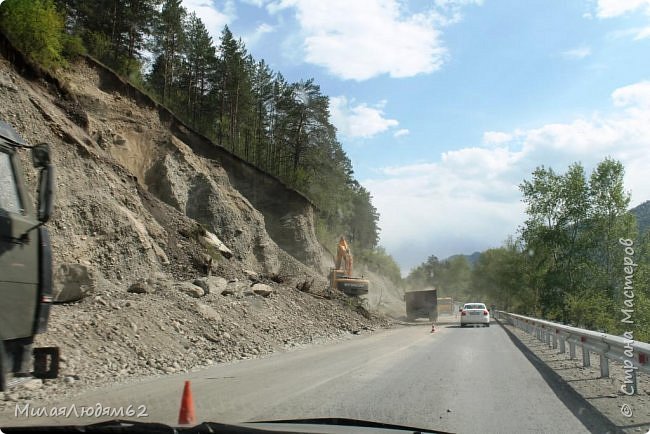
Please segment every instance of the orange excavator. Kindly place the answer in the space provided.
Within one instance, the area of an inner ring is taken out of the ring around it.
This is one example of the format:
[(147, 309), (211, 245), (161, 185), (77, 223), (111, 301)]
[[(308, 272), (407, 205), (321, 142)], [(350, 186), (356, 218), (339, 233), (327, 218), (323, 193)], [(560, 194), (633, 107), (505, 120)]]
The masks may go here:
[(368, 293), (369, 283), (367, 279), (352, 276), (353, 270), (353, 258), (349, 247), (344, 237), (341, 237), (337, 247), (337, 255), (335, 264), (335, 268), (331, 270), (330, 279), (330, 285), (331, 289), (336, 289), (352, 297), (363, 295)]

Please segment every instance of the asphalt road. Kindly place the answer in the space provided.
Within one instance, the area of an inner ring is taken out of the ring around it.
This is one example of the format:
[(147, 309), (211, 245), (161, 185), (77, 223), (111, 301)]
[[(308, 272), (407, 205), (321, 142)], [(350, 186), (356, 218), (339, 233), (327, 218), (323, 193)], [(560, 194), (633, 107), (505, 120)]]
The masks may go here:
[[(236, 422), (321, 417), (343, 417), (378, 421), (460, 433), (564, 433), (605, 432), (593, 410), (534, 365), (513, 342), (504, 329), (493, 322), (490, 328), (460, 328), (455, 325), (443, 325), (433, 334), (428, 325), (403, 327), (331, 344), (320, 345), (252, 360), (215, 366), (198, 372), (149, 379), (135, 384), (118, 385), (100, 391), (90, 392), (70, 402), (50, 404), (46, 407), (75, 404), (76, 408), (99, 403), (105, 407), (145, 406), (148, 417), (139, 420), (176, 424), (184, 380), (190, 380), (198, 421)], [(0, 415), (0, 426), (36, 424), (97, 422), (97, 419), (11, 419)]]

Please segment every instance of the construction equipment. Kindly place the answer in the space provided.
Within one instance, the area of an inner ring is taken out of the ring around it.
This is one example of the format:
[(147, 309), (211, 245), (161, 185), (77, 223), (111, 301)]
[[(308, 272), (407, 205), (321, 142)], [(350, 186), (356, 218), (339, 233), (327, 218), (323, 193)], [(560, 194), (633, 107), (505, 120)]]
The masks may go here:
[(351, 297), (359, 297), (368, 293), (369, 289), (369, 281), (361, 277), (353, 277), (353, 258), (349, 247), (344, 237), (341, 237), (337, 247), (337, 255), (335, 264), (335, 268), (330, 271), (330, 290), (336, 289)]
[(407, 320), (411, 321), (423, 317), (435, 322), (438, 318), (437, 301), (437, 289), (426, 289), (428, 290), (410, 291), (405, 293), (404, 298), (406, 305), (406, 310)]
[[(53, 200), (54, 176), (48, 144), (31, 146), (24, 142), (11, 126), (0, 120), (0, 392), (9, 386), (33, 375), (40, 378), (53, 378), (58, 374), (58, 347), (32, 348), (34, 336), (46, 330), (52, 298), (52, 256), (48, 231), (43, 225), (51, 217)], [(39, 171), (38, 188), (38, 203), (35, 209), (26, 187), (17, 151), (22, 148), (31, 148), (34, 167)]]

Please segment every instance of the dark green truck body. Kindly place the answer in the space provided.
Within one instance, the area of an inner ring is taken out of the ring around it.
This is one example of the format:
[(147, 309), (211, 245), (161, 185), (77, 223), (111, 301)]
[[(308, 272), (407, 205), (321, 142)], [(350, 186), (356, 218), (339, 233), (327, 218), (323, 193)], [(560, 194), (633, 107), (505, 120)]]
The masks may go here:
[[(42, 351), (38, 363), (34, 363), (32, 343), (35, 334), (45, 331), (52, 299), (52, 268), (49, 235), (43, 224), (50, 217), (53, 171), (49, 161), (49, 149), (46, 145), (28, 146), (9, 125), (0, 120), (0, 390), (6, 389), (8, 379), (15, 376), (28, 376), (34, 374), (32, 365), (42, 365)], [(34, 206), (33, 201), (26, 190), (21, 163), (17, 154), (19, 148), (32, 148), (35, 165), (40, 169), (38, 211)], [(40, 199), (50, 194), (47, 207)]]

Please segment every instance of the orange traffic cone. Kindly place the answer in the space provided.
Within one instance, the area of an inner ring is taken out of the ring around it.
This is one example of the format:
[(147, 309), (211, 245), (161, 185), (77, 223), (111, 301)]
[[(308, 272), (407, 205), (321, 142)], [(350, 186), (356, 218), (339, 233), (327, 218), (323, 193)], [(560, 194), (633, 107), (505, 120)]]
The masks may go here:
[(182, 397), (179, 415), (179, 425), (191, 424), (195, 424), (195, 413), (193, 400), (192, 393), (190, 387), (190, 381), (185, 381), (185, 383)]

